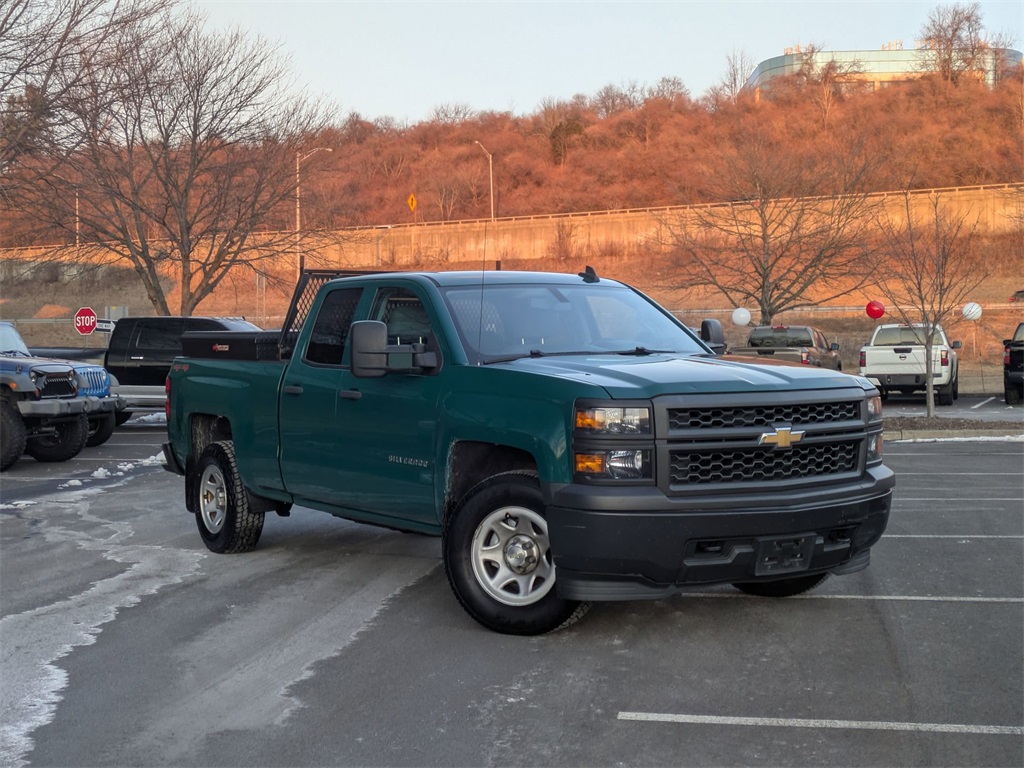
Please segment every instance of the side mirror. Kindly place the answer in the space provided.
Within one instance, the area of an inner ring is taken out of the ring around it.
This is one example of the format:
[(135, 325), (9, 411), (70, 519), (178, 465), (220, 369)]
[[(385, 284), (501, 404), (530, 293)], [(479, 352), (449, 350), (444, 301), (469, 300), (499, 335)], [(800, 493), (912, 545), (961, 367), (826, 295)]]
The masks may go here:
[(839, 351), (840, 347), (839, 343), (837, 342), (832, 342), (830, 346), (830, 350), (833, 351)]
[(354, 322), (350, 329), (351, 361), (351, 370), (354, 376), (362, 378), (372, 378), (383, 377), (387, 372), (387, 328), (384, 322), (367, 320)]
[(955, 341), (951, 344), (952, 349), (958, 349), (962, 348), (962, 342), (958, 340), (959, 341)]
[(724, 354), (727, 350), (727, 344), (725, 339), (724, 332), (721, 322), (716, 319), (710, 318), (702, 321), (701, 325), (700, 334), (701, 339), (709, 346), (716, 355)]

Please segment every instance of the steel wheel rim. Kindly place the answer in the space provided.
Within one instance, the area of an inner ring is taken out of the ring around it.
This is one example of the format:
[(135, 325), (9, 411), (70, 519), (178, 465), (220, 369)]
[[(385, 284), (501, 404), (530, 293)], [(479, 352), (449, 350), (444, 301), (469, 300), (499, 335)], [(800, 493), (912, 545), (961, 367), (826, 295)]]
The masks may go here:
[(226, 520), (227, 510), (227, 488), (223, 473), (218, 466), (212, 465), (205, 468), (201, 477), (199, 492), (199, 505), (200, 515), (204, 526), (212, 535), (220, 532)]
[(550, 550), (547, 523), (541, 515), (527, 508), (510, 505), (493, 511), (477, 526), (471, 545), (471, 559), (474, 576), (487, 595), (502, 604), (512, 606), (524, 606), (536, 603), (549, 593), (555, 582), (555, 569)]

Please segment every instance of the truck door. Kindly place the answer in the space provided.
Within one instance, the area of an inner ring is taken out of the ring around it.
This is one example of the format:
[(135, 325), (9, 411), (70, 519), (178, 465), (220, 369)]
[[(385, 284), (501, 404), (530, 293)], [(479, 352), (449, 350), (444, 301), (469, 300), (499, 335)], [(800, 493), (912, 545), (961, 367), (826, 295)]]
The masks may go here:
[[(436, 370), (426, 373), (390, 372), (381, 378), (355, 378), (347, 368), (343, 373), (338, 402), (338, 423), (346, 438), (338, 448), (349, 471), (345, 488), (350, 506), (367, 508), (393, 517), (428, 523), (438, 523), (434, 502), (434, 479), (441, 473), (434, 463), (437, 409), (443, 368), (440, 364)], [(426, 302), (411, 288), (388, 286), (375, 291), (368, 319), (384, 321), (388, 327), (388, 344), (423, 344), (441, 360), (440, 340)]]
[[(434, 420), (438, 387), (438, 377), (394, 372), (376, 380), (355, 378), (348, 369), (347, 334), (362, 295), (363, 288), (336, 289), (326, 295), (316, 315), (308, 342), (299, 348), (284, 377), (280, 408), (281, 466), (286, 489), (297, 496), (379, 516), (423, 522), (435, 522), (433, 498)], [(404, 287), (376, 290), (369, 316), (391, 322), (390, 341), (409, 344), (414, 338), (436, 345), (430, 322), (421, 299)]]
[(296, 495), (341, 506), (348, 496), (344, 491), (347, 475), (341, 453), (345, 438), (344, 431), (338, 432), (337, 411), (348, 332), (363, 292), (363, 288), (340, 288), (326, 294), (316, 314), (310, 335), (304, 346), (295, 349), (284, 375), (279, 407), (280, 455), (282, 476), (287, 490)]
[(181, 352), (181, 337), (185, 327), (185, 317), (157, 317), (138, 321), (129, 342), (123, 373), (118, 375), (121, 386), (134, 386), (163, 387), (166, 378), (174, 357)]

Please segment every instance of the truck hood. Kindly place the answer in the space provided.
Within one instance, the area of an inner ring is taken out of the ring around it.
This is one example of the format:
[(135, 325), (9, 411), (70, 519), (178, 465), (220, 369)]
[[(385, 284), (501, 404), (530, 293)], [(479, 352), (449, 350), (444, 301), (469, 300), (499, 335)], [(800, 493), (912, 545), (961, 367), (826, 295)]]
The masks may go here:
[(722, 358), (653, 354), (646, 356), (634, 357), (615, 355), (555, 356), (544, 358), (525, 358), (495, 365), (508, 366), (518, 371), (569, 379), (604, 388), (611, 398), (649, 398), (669, 394), (739, 393), (851, 387), (860, 385), (857, 378), (843, 373), (784, 362), (751, 362), (749, 358), (742, 362)]

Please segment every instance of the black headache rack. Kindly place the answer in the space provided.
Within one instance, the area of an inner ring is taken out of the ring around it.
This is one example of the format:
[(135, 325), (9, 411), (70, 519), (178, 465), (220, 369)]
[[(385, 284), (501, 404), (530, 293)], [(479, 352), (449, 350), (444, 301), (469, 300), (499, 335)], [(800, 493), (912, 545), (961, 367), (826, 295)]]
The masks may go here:
[(182, 335), (182, 355), (186, 357), (238, 360), (281, 361), (290, 358), (302, 326), (321, 287), (331, 279), (379, 273), (383, 270), (303, 270), (300, 276), (281, 330), (255, 331), (191, 331)]
[(359, 276), (388, 272), (385, 270), (303, 270), (298, 281), (279, 336), (279, 359), (289, 359), (294, 348), (300, 331), (309, 313), (313, 303), (321, 287), (328, 281), (344, 277)]

